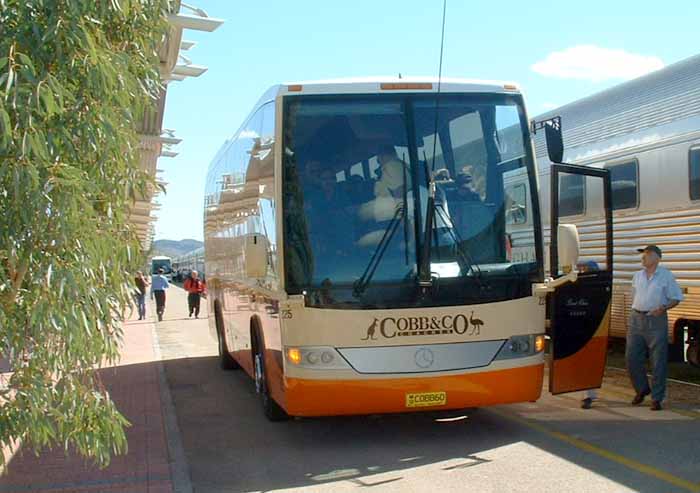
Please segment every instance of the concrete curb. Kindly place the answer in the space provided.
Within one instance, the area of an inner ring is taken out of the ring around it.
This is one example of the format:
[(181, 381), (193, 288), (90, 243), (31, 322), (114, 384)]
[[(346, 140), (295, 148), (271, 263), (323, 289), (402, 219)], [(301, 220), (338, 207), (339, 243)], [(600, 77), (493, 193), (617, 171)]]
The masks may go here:
[(174, 493), (193, 493), (189, 467), (182, 442), (175, 409), (166, 374), (162, 358), (156, 327), (156, 321), (152, 325), (153, 351), (157, 361), (161, 399), (161, 403), (164, 420), (169, 458), (170, 469)]

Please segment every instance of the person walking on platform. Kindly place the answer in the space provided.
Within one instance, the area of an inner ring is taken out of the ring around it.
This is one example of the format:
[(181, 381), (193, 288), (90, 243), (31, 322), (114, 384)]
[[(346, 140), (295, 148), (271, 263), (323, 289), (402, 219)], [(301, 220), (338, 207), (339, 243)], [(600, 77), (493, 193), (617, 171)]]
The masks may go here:
[[(657, 411), (663, 409), (661, 404), (665, 397), (668, 356), (668, 318), (667, 311), (683, 300), (683, 294), (672, 273), (668, 270), (658, 265), (662, 256), (661, 250), (655, 245), (651, 245), (638, 250), (642, 255), (643, 269), (635, 273), (632, 283), (633, 300), (626, 342), (626, 360), (628, 370), (636, 395), (632, 401), (633, 405), (641, 404), (651, 392), (652, 400), (651, 410)], [(649, 386), (645, 365), (648, 353), (652, 368), (652, 386)]]
[(151, 288), (151, 298), (156, 300), (156, 310), (158, 318), (158, 321), (162, 321), (165, 308), (166, 298), (166, 291), (164, 291), (170, 287), (167, 279), (164, 275), (164, 269), (160, 268), (157, 274), (152, 277)]
[(138, 320), (144, 320), (146, 315), (145, 296), (146, 298), (146, 289), (149, 284), (147, 280), (144, 276), (142, 271), (137, 271), (134, 281), (136, 286), (136, 289), (134, 293), (134, 297), (137, 304), (139, 317)]
[(200, 305), (201, 297), (206, 295), (206, 286), (203, 280), (199, 279), (197, 270), (193, 270), (191, 273), (189, 278), (184, 282), (184, 288), (188, 294), (188, 298), (189, 318), (194, 314), (197, 319), (200, 311)]

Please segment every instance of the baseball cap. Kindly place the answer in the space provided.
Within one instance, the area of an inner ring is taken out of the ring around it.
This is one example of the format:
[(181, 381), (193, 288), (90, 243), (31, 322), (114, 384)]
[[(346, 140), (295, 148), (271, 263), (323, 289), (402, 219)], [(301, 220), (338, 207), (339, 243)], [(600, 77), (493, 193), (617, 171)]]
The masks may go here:
[(654, 245), (649, 245), (645, 247), (637, 249), (638, 252), (641, 253), (648, 251), (650, 251), (656, 253), (659, 257), (660, 259), (662, 256), (662, 252), (660, 248), (658, 246)]

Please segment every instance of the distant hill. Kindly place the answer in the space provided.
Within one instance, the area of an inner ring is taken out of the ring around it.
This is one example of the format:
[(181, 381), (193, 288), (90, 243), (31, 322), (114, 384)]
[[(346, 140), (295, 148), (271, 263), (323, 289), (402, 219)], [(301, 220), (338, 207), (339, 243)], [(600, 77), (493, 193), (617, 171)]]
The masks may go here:
[(152, 245), (152, 255), (162, 255), (172, 257), (176, 257), (187, 253), (203, 246), (203, 242), (192, 239), (185, 239), (177, 241), (175, 240), (162, 239), (160, 240), (155, 240)]

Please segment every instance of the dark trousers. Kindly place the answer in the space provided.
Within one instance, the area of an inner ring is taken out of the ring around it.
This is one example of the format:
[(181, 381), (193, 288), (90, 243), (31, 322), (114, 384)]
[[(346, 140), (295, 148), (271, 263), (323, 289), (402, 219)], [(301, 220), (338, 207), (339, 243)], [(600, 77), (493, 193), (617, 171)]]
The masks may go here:
[(164, 313), (166, 300), (166, 294), (164, 290), (157, 290), (153, 291), (156, 302), (156, 311), (160, 319)]
[(198, 317), (200, 310), (200, 305), (201, 295), (198, 293), (188, 293), (188, 300), (189, 314), (190, 316), (194, 313)]
[[(647, 392), (651, 391), (652, 399), (660, 402), (664, 400), (666, 392), (666, 385), (668, 354), (668, 319), (666, 314), (654, 317), (632, 311), (627, 332), (626, 357), (628, 371), (634, 388), (637, 393)], [(652, 385), (650, 386), (647, 378), (646, 367), (647, 356), (651, 362), (652, 372)]]

